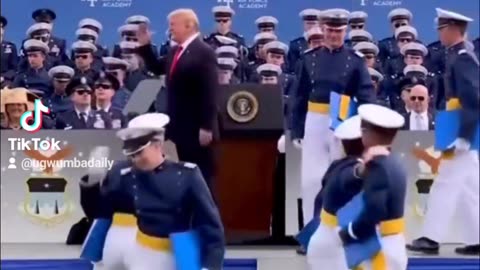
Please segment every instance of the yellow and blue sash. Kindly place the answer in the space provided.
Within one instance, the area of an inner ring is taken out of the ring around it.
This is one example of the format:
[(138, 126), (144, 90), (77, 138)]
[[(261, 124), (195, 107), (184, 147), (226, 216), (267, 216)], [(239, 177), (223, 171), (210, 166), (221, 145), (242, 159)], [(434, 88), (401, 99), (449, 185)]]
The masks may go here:
[(351, 97), (346, 95), (342, 95), (332, 91), (330, 95), (330, 114), (331, 122), (330, 129), (334, 130), (345, 120), (357, 114), (358, 104)]

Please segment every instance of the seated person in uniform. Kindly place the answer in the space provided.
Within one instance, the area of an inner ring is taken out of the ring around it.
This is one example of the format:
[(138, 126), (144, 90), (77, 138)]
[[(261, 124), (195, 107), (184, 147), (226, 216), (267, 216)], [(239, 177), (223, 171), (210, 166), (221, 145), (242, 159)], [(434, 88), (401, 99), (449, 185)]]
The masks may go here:
[(305, 51), (311, 50), (317, 48), (318, 48), (324, 45), (324, 34), (320, 27), (314, 27), (305, 33), (305, 39), (307, 40), (308, 44), (308, 50)]
[(230, 58), (217, 58), (217, 63), (218, 83), (221, 85), (239, 84), (241, 82), (233, 75), (233, 71), (236, 69), (237, 64), (234, 59)]
[(116, 77), (119, 83), (119, 87), (114, 97), (113, 96), (112, 106), (121, 110), (125, 107), (131, 95), (131, 90), (127, 89), (125, 85), (125, 82), (127, 71), (129, 68), (129, 63), (126, 61), (118, 58), (110, 57), (104, 57), (103, 61), (105, 65), (105, 71), (111, 74)]
[(352, 11), (349, 16), (348, 25), (350, 30), (365, 30), (366, 28), (366, 22), (368, 18), (368, 14), (366, 12), (360, 11)]
[[(96, 44), (96, 42), (98, 38), (98, 34), (96, 31), (86, 28), (81, 28), (76, 31), (77, 40), (79, 41), (83, 41), (92, 43), (96, 48), (95, 52), (93, 53), (93, 57), (94, 59), (92, 65), (94, 70), (99, 71), (103, 68), (103, 64), (102, 59), (103, 55), (107, 55), (107, 51), (100, 46)], [(74, 59), (74, 51), (72, 50), (71, 54), (71, 58)]]
[(428, 89), (429, 101), (429, 111), (435, 110), (436, 98), (438, 94), (437, 92), (437, 88), (436, 80), (432, 77), (428, 76), (430, 75), (427, 69), (423, 65), (410, 64), (405, 67), (403, 71), (404, 77), (408, 79), (411, 79), (413, 84), (420, 84), (424, 85)]
[[(34, 101), (39, 97), (24, 88), (14, 88), (12, 89), (5, 89), (1, 91), (1, 97), (3, 117), (4, 117), (2, 124), (1, 129), (21, 130), (20, 119), (23, 114), (28, 111), (33, 112), (34, 108)], [(53, 122), (51, 118), (45, 115), (42, 115), (42, 129), (49, 129), (53, 128)], [(33, 124), (33, 119), (27, 123), (29, 124)]]
[(264, 64), (266, 61), (266, 53), (264, 49), (263, 50), (264, 45), (272, 41), (276, 41), (278, 39), (277, 36), (269, 32), (264, 32), (266, 33), (260, 33), (254, 36), (254, 44), (253, 48), (255, 52), (255, 60), (251, 61), (248, 66), (246, 72), (246, 79), (247, 81), (251, 81), (256, 69), (259, 65)]
[(375, 69), (370, 67), (369, 66), (368, 70), (371, 77), (372, 83), (374, 87), (374, 89), (376, 93), (376, 100), (378, 104), (386, 107), (390, 108), (390, 103), (388, 98), (382, 90), (382, 83), (384, 79), (383, 75)]
[(85, 41), (77, 41), (72, 44), (72, 52), (74, 57), (75, 67), (75, 77), (86, 77), (90, 80), (93, 80), (97, 75), (98, 77), (98, 73), (93, 67), (94, 59), (94, 55), (97, 49), (97, 48), (93, 43)]
[(66, 130), (73, 129), (111, 129), (112, 125), (110, 117), (105, 111), (101, 110), (98, 111), (91, 108), (91, 100), (93, 92), (91, 80), (90, 82), (87, 77), (76, 77), (68, 84), (66, 91), (67, 95), (71, 98), (73, 105), (73, 109), (67, 111), (56, 116), (56, 129), (62, 129)]
[(348, 35), (349, 38), (348, 43), (345, 44), (348, 46), (353, 47), (360, 42), (373, 42), (373, 36), (368, 32), (364, 30), (351, 30)]
[(112, 106), (112, 100), (114, 96), (116, 91), (119, 89), (120, 85), (116, 77), (111, 74), (106, 73), (102, 72), (96, 80), (94, 84), (94, 92), (96, 104), (94, 107), (95, 110), (102, 110), (109, 114), (112, 124), (112, 129), (118, 129), (126, 126), (126, 118), (123, 114), (121, 110)]
[[(400, 53), (403, 47), (410, 43), (415, 42), (418, 36), (417, 30), (414, 27), (406, 25), (408, 26), (403, 26), (398, 28), (395, 33), (396, 43), (397, 48)], [(402, 72), (404, 67), (404, 63), (403, 58), (401, 54), (396, 57), (391, 59), (385, 63), (384, 62), (385, 68), (385, 74), (390, 77), (394, 79), (398, 77)], [(403, 48), (404, 52), (407, 51)], [(411, 47), (406, 47), (409, 48)]]
[(102, 57), (105, 57), (109, 55), (108, 48), (105, 46), (99, 45), (98, 41), (103, 28), (102, 24), (98, 21), (94, 19), (88, 18), (84, 18), (79, 22), (78, 27), (80, 29), (86, 29), (94, 31), (97, 35), (97, 37), (93, 40), (88, 36), (81, 36), (83, 35), (78, 36), (78, 40), (90, 41), (88, 40), (93, 41), (97, 48), (97, 52), (95, 54), (95, 59), (97, 59), (101, 62)]
[(260, 78), (259, 82), (260, 84), (269, 85), (278, 85), (280, 82), (279, 76), (282, 74), (282, 70), (278, 65), (270, 64), (264, 64), (260, 66), (259, 66), (256, 71), (259, 74)]
[(57, 66), (49, 70), (48, 74), (51, 79), (53, 87), (53, 94), (44, 98), (43, 103), (46, 106), (50, 108), (51, 114), (54, 119), (57, 114), (65, 112), (73, 108), (72, 103), (70, 99), (66, 94), (66, 88), (69, 83), (74, 75), (74, 70), (67, 66)]
[[(260, 16), (255, 22), (256, 27), (257, 25), (258, 33), (256, 34), (265, 33), (269, 33), (275, 35), (276, 28), (278, 24), (278, 20), (274, 17), (270, 16)], [(248, 59), (251, 63), (251, 61), (256, 61), (257, 59), (256, 46), (255, 44), (247, 50), (249, 51), (248, 55)]]
[(26, 56), (28, 60), (28, 68), (23, 72), (18, 73), (12, 85), (14, 87), (21, 87), (29, 89), (36, 89), (42, 91), (47, 95), (51, 93), (51, 86), (50, 81), (47, 70), (45, 64), (46, 60), (49, 50), (48, 46), (44, 42), (34, 39), (29, 39), (24, 44), (24, 49)]
[(153, 77), (153, 73), (149, 72), (144, 68), (144, 64), (143, 59), (136, 54), (135, 51), (139, 44), (135, 42), (122, 41), (119, 45), (121, 49), (121, 58), (128, 63), (128, 70), (125, 81), (125, 86), (128, 90), (133, 91), (137, 88), (138, 84), (142, 81)]
[(245, 46), (245, 42), (242, 36), (232, 32), (232, 21), (234, 14), (235, 16), (235, 11), (231, 8), (227, 6), (217, 6), (212, 8), (212, 13), (214, 14), (216, 25), (216, 31), (203, 39), (215, 49), (223, 45), (221, 43), (215, 36), (219, 36), (228, 37), (233, 39), (241, 46)]
[(355, 50), (363, 54), (367, 65), (369, 68), (373, 68), (382, 73), (382, 70), (381, 65), (377, 60), (378, 55), (379, 53), (379, 49), (374, 43), (370, 42), (359, 42), (354, 46), (354, 50)]
[[(285, 60), (288, 53), (288, 46), (285, 44), (279, 41), (271, 41), (263, 46), (263, 50), (266, 56), (265, 61), (266, 59), (266, 63), (275, 65), (279, 66), (282, 70), (283, 71), (285, 71)], [(259, 81), (258, 74), (259, 73), (253, 73), (250, 78), (250, 82), (257, 82)]]
[(227, 45), (228, 46), (224, 46), (218, 47), (215, 51), (217, 58), (228, 58), (233, 59), (236, 63), (235, 67), (236, 67), (233, 73), (233, 76), (235, 77), (234, 81), (239, 81), (234, 83), (239, 83), (245, 81), (245, 68), (247, 64), (243, 58), (241, 57), (240, 52), (238, 48), (233, 46)]

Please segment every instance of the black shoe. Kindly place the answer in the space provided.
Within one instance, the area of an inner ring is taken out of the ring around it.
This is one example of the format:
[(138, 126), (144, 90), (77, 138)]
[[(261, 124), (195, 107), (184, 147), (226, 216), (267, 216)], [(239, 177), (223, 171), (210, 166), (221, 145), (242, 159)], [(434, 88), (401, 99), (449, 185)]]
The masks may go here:
[(439, 253), (439, 244), (436, 242), (432, 240), (425, 237), (422, 237), (418, 239), (413, 241), (412, 244), (407, 244), (406, 248), (411, 251), (425, 253), (423, 254), (434, 255), (438, 255)]
[(296, 253), (299, 255), (305, 256), (307, 253), (306, 249), (304, 247), (300, 246), (301, 247), (297, 248)]
[(480, 244), (478, 245), (470, 245), (462, 247), (459, 247), (455, 249), (455, 253), (462, 255), (473, 256), (480, 256)]

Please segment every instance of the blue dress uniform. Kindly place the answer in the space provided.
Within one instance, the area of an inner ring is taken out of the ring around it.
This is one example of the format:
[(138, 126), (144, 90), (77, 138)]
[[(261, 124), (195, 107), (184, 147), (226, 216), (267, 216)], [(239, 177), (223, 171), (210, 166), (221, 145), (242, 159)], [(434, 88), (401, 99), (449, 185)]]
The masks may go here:
[[(258, 18), (257, 18), (255, 22), (256, 27), (257, 25), (258, 33), (262, 33), (267, 32), (275, 35), (275, 31), (278, 24), (278, 19), (272, 16), (262, 16)], [(252, 62), (257, 60), (257, 49), (256, 44), (254, 45), (248, 49), (248, 61)]]
[[(120, 88), (120, 84), (118, 80), (114, 75), (107, 73), (102, 72), (95, 81), (94, 86), (97, 104), (93, 109), (100, 111), (102, 110), (108, 114), (111, 121), (112, 127), (113, 129), (117, 129), (125, 127), (127, 123), (126, 115), (123, 115), (122, 111), (113, 105), (112, 100), (100, 100), (105, 98), (100, 96), (98, 92), (101, 87), (103, 91), (116, 91)], [(102, 101), (104, 106), (100, 106)]]
[[(91, 185), (81, 185), (81, 190), (82, 204), (84, 211), (97, 219), (104, 219), (111, 220), (112, 222), (105, 239), (101, 264), (94, 267), (95, 270), (106, 270), (127, 269), (131, 262), (135, 259), (132, 251), (135, 247), (137, 230), (137, 220), (135, 216), (134, 195), (134, 190), (136, 187), (134, 176), (131, 172), (132, 166), (130, 161), (118, 161), (110, 170), (102, 183), (98, 183)], [(93, 227), (97, 226), (94, 221)], [(88, 175), (87, 180), (82, 182), (88, 182)], [(88, 237), (85, 242), (89, 241)]]
[(175, 46), (176, 46), (176, 44), (175, 42), (171, 40), (168, 40), (161, 44), (159, 55), (161, 57), (166, 56), (171, 48)]
[(476, 39), (473, 42), (474, 46), (474, 50), (477, 56), (477, 58), (480, 58), (480, 37)]
[[(227, 37), (233, 39), (237, 41), (237, 45), (243, 47), (245, 46), (245, 41), (243, 36), (235, 33), (228, 29), (227, 33), (221, 32), (216, 32), (204, 37), (205, 42), (211, 45), (213, 49), (215, 49), (223, 45), (215, 36), (222, 36)], [(214, 14), (215, 20), (218, 25), (217, 29), (221, 27), (222, 28), (226, 26), (222, 25), (232, 21), (233, 16), (235, 15), (235, 11), (231, 8), (227, 6), (216, 6), (212, 8), (212, 13)], [(221, 29), (224, 30), (226, 29)]]
[(72, 44), (72, 52), (75, 62), (77, 57), (82, 57), (86, 60), (86, 57), (91, 57), (93, 61), (90, 64), (86, 70), (83, 66), (81, 71), (80, 68), (76, 63), (75, 72), (75, 77), (87, 77), (89, 81), (93, 81), (98, 75), (98, 71), (94, 68), (95, 60), (94, 55), (97, 49), (96, 45), (91, 42), (79, 40)]
[[(282, 72), (285, 71), (287, 66), (285, 62), (288, 54), (289, 49), (287, 45), (279, 41), (271, 41), (264, 45), (263, 49), (266, 55), (266, 62), (270, 64), (274, 64), (279, 66), (282, 70)], [(249, 82), (257, 82), (259, 81), (257, 69), (251, 71), (249, 75)]]
[[(97, 50), (95, 54), (96, 59), (99, 59), (101, 63), (101, 61), (102, 57), (106, 57), (109, 55), (108, 48), (97, 43), (98, 42), (98, 38), (100, 34), (103, 29), (103, 25), (98, 21), (94, 19), (89, 18), (85, 18), (80, 21), (78, 25), (79, 30), (80, 29), (86, 29), (94, 31), (97, 35), (97, 36), (94, 40), (95, 43), (97, 47)], [(91, 40), (92, 36), (90, 35), (85, 36), (79, 35), (78, 34), (78, 39), (80, 40), (84, 40), (86, 41)]]
[(385, 90), (383, 87), (384, 76), (378, 71), (376, 69), (372, 68), (369, 67), (368, 69), (376, 94), (376, 103), (380, 105), (384, 106), (388, 108), (391, 108), (390, 100), (388, 95), (386, 95)]
[[(297, 86), (292, 97), (292, 138), (297, 146), (303, 138), (302, 155), (302, 186), (303, 214), (305, 220), (310, 220), (313, 212), (313, 206), (316, 193), (321, 187), (321, 180), (331, 161), (339, 155), (339, 149), (331, 133), (329, 112), (330, 94), (334, 92), (348, 96), (355, 97), (360, 104), (375, 102), (375, 94), (367, 67), (361, 55), (350, 48), (342, 46), (331, 50), (325, 47), (314, 49), (305, 54), (297, 75)], [(348, 20), (348, 11), (344, 10), (333, 9), (325, 12), (325, 27), (332, 27), (336, 29), (346, 29)]]
[[(124, 60), (112, 57), (104, 57), (103, 60), (105, 67), (106, 72), (113, 74), (118, 78), (119, 73), (124, 74), (119, 78), (125, 78), (126, 74), (129, 64)], [(120, 85), (113, 98), (112, 102), (112, 106), (118, 109), (123, 110), (131, 96), (131, 91), (125, 87), (124, 81), (119, 81)]]
[(402, 26), (397, 29), (395, 35), (395, 42), (408, 43), (402, 45), (402, 49), (398, 48), (398, 45), (396, 45), (398, 49), (398, 54), (391, 54), (389, 59), (387, 63), (383, 63), (384, 70), (387, 77), (392, 78), (398, 78), (398, 76), (402, 74), (403, 68), (405, 67), (404, 58), (405, 54), (419, 55), (425, 57), (428, 52), (424, 45), (418, 44), (414, 44), (417, 37), (418, 33), (416, 29), (410, 26)]
[[(93, 69), (97, 71), (101, 71), (103, 69), (103, 65), (102, 58), (108, 56), (108, 49), (107, 49), (100, 45), (95, 42), (98, 38), (98, 33), (93, 30), (85, 28), (81, 28), (76, 31), (76, 34), (78, 41), (82, 41), (89, 42), (95, 45), (96, 49), (94, 53), (93, 52), (94, 60), (94, 61), (92, 65)], [(74, 60), (74, 52), (72, 49), (71, 55), (71, 59)]]
[(352, 48), (355, 50), (359, 52), (363, 55), (368, 67), (376, 69), (379, 72), (383, 74), (384, 72), (381, 64), (378, 59), (379, 50), (378, 46), (371, 42), (359, 42)]
[(329, 269), (344, 270), (348, 269), (346, 263), (344, 251), (338, 239), (337, 228), (338, 224), (336, 216), (338, 210), (348, 203), (354, 196), (360, 192), (364, 183), (360, 176), (356, 172), (361, 163), (360, 157), (363, 147), (361, 140), (360, 117), (357, 115), (346, 120), (339, 125), (335, 131), (335, 137), (345, 142), (344, 147), (347, 156), (333, 162), (329, 167), (322, 180), (323, 189), (318, 192), (315, 202), (315, 209), (314, 218), (320, 218), (321, 223), (311, 237), (308, 247), (307, 259), (311, 270)]
[[(474, 53), (466, 49), (464, 41), (449, 45), (446, 40), (447, 53), (445, 78), (446, 102), (446, 110), (460, 110), (460, 122), (457, 139), (452, 145), (453, 150), (445, 152), (441, 161), (438, 175), (431, 188), (428, 203), (428, 209), (423, 228), (422, 237), (414, 241), (412, 245), (407, 246), (410, 250), (438, 254), (439, 250), (439, 245), (444, 239), (449, 228), (449, 223), (456, 213), (463, 221), (463, 229), (466, 234), (464, 239), (467, 246), (458, 248), (454, 252), (464, 255), (480, 255), (479, 190), (478, 151), (471, 149), (479, 121), (479, 62)], [(473, 19), (457, 13), (437, 8), (438, 27), (439, 31), (443, 31), (447, 28), (458, 36), (462, 35), (461, 28), (465, 28)], [(457, 207), (457, 202), (463, 207)], [(448, 196), (449, 200), (444, 200)]]
[[(43, 67), (37, 69), (29, 68), (26, 71), (18, 73), (12, 85), (15, 87), (23, 87), (29, 89), (34, 89), (45, 92), (43, 96), (49, 95), (51, 92), (51, 85), (47, 70), (45, 66), (41, 66)], [(46, 56), (48, 52), (48, 46), (44, 43), (40, 41), (31, 39), (33, 40), (27, 40), (24, 45), (26, 53), (37, 53), (39, 52)]]
[[(111, 119), (107, 113), (103, 111), (97, 111), (89, 109), (82, 111), (78, 109), (74, 100), (73, 102), (73, 109), (57, 115), (56, 118), (56, 129), (62, 129), (66, 130), (75, 129), (112, 129), (112, 124)], [(92, 91), (91, 82), (85, 77), (76, 77), (71, 81), (67, 87), (66, 92), (70, 98), (73, 94), (77, 95), (87, 93), (91, 95)]]
[[(263, 33), (256, 34), (254, 38), (254, 41), (255, 45), (253, 46), (256, 56), (258, 51), (266, 44), (272, 41), (276, 41), (277, 40), (277, 36), (275, 34), (267, 32), (261, 32)], [(247, 81), (251, 81), (253, 79), (254, 73), (257, 67), (267, 62), (262, 58), (255, 57), (255, 59), (249, 62), (247, 67), (245, 71), (246, 79)]]
[[(289, 49), (287, 59), (287, 72), (294, 73), (296, 64), (305, 50), (309, 48), (307, 40), (305, 39), (305, 35), (297, 38), (289, 42)], [(318, 26), (320, 17), (320, 11), (315, 9), (304, 9), (299, 15), (304, 23), (304, 27), (305, 33), (312, 28)]]
[[(404, 215), (407, 183), (407, 174), (400, 160), (392, 155), (374, 157), (366, 164), (363, 189), (363, 208), (359, 215), (346, 226), (340, 230), (339, 236), (345, 246), (355, 243), (360, 243), (372, 237), (377, 237), (378, 230), (381, 249), (375, 256), (361, 265), (362, 269), (378, 269), (401, 270), (407, 269), (408, 257), (405, 248), (405, 239), (404, 235), (405, 227)], [(358, 107), (358, 112), (362, 121), (362, 128), (378, 136), (385, 136), (385, 130), (394, 131), (403, 127), (405, 121), (403, 116), (393, 110), (377, 105), (369, 104)], [(394, 136), (384, 138), (389, 144), (393, 142)], [(363, 132), (362, 136), (369, 136)]]
[(0, 72), (2, 86), (7, 82), (12, 82), (14, 78), (17, 69), (18, 61), (17, 49), (15, 44), (11, 42), (4, 40), (4, 35), (5, 27), (7, 26), (8, 22), (5, 17), (1, 16), (0, 19), (0, 27), (2, 28), (1, 45), (0, 57), (1, 63), (1, 74)]
[[(137, 247), (133, 252), (136, 258), (132, 264), (132, 269), (152, 269), (175, 270), (174, 263), (171, 254), (170, 235), (193, 230), (197, 233), (200, 256), (201, 269), (218, 270), (222, 269), (225, 247), (224, 233), (219, 213), (204, 179), (198, 167), (191, 163), (179, 163), (167, 160), (162, 160), (156, 169), (145, 171), (136, 168), (132, 170), (135, 185), (134, 196), (136, 215), (138, 222)], [(117, 136), (124, 141), (124, 154), (130, 156), (140, 153), (153, 142), (161, 130), (168, 122), (168, 116), (160, 114), (145, 114), (137, 117), (130, 121), (127, 128), (118, 132)]]
[[(234, 71), (235, 70), (237, 66), (237, 62), (232, 58), (225, 58), (219, 57), (221, 58), (217, 58), (217, 66), (219, 75), (219, 84), (222, 85), (233, 85), (241, 83), (239, 78), (235, 76)], [(221, 77), (224, 76), (226, 77)]]
[(131, 61), (135, 62), (135, 66), (130, 66), (129, 70), (126, 75), (125, 83), (125, 87), (131, 91), (135, 90), (140, 82), (146, 79), (149, 79), (154, 77), (153, 73), (150, 72), (143, 68), (139, 68), (138, 57), (136, 54), (136, 48), (138, 47), (138, 43), (132, 42), (125, 42), (127, 41), (119, 43), (122, 51), (122, 59), (125, 59), (127, 61)]
[[(136, 42), (138, 41), (136, 35), (136, 33), (138, 29), (138, 25), (136, 24), (128, 24), (121, 26), (118, 30), (119, 34), (121, 35), (122, 41), (132, 42)], [(116, 44), (115, 43), (112, 53), (112, 57), (119, 58), (121, 58), (121, 51), (120, 43)], [(158, 47), (154, 44), (152, 42), (151, 47), (155, 57), (158, 58), (158, 54), (159, 52)]]
[(227, 58), (231, 59), (235, 61), (235, 65), (233, 73), (235, 78), (234, 82), (235, 84), (238, 80), (238, 83), (245, 81), (245, 70), (247, 66), (247, 64), (243, 58), (240, 55), (238, 48), (237, 48), (233, 46), (221, 46), (215, 50), (218, 59), (223, 58)]
[(49, 96), (44, 97), (42, 102), (46, 106), (50, 108), (51, 114), (54, 119), (56, 115), (73, 109), (72, 101), (67, 95), (65, 91), (68, 84), (74, 75), (74, 70), (67, 66), (58, 66), (49, 70), (48, 74), (52, 81), (53, 87), (53, 93)]
[[(387, 63), (389, 59), (393, 58), (399, 54), (399, 48), (398, 48), (395, 36), (395, 31), (394, 35), (379, 41), (378, 45), (380, 50), (379, 55), (379, 59), (384, 66)], [(410, 25), (411, 21), (413, 17), (412, 13), (408, 10), (403, 8), (398, 8), (393, 10), (388, 14), (388, 18), (392, 25), (395, 30), (400, 27)]]
[(324, 34), (321, 28), (319, 27), (313, 27), (313, 28), (307, 31), (304, 35), (308, 45), (308, 49), (304, 50), (300, 55), (299, 61), (295, 64), (294, 71), (296, 72), (297, 69), (299, 65), (299, 63), (305, 53), (310, 50), (323, 46), (324, 40)]
[(370, 33), (365, 30), (351, 30), (348, 35), (349, 38), (346, 42), (345, 40), (345, 45), (352, 48), (357, 44), (361, 42), (368, 42), (373, 43), (373, 37)]
[(348, 23), (350, 30), (365, 30), (368, 17), (368, 15), (366, 12), (362, 11), (354, 11), (350, 13)]

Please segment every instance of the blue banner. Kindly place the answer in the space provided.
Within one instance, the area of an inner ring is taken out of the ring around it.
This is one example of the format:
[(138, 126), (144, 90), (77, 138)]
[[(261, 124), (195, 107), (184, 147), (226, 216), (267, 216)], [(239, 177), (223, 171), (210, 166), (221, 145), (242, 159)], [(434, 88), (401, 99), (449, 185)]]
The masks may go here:
[(365, 10), (369, 15), (368, 29), (376, 39), (381, 39), (392, 35), (390, 26), (387, 19), (388, 12), (394, 8), (403, 7), (411, 10), (414, 15), (414, 24), (420, 34), (420, 39), (427, 44), (438, 39), (434, 26), (435, 8), (439, 7), (458, 12), (475, 19), (471, 26), (469, 33), (471, 38), (476, 38), (479, 33), (479, 0), (337, 0), (333, 1), (301, 0), (294, 1), (288, 0), (204, 0), (198, 1), (192, 0), (172, 1), (136, 0), (1, 0), (1, 13), (8, 18), (9, 24), (6, 30), (6, 39), (18, 43), (25, 38), (25, 32), (32, 23), (31, 12), (38, 8), (50, 8), (57, 12), (57, 19), (54, 28), (54, 35), (67, 39), (68, 44), (72, 44), (79, 20), (86, 17), (94, 18), (102, 22), (105, 31), (101, 34), (101, 44), (112, 48), (113, 44), (119, 41), (118, 27), (122, 25), (128, 16), (141, 14), (150, 17), (155, 33), (154, 39), (155, 43), (160, 44), (166, 39), (167, 22), (166, 17), (169, 12), (177, 8), (186, 7), (194, 9), (199, 16), (203, 34), (209, 34), (214, 28), (214, 22), (211, 10), (213, 6), (229, 4), (237, 13), (234, 19), (234, 31), (244, 35), (250, 45), (257, 30), (253, 20), (263, 15), (271, 15), (277, 17), (279, 21), (278, 34), (280, 39), (286, 42), (301, 35), (303, 31), (302, 26), (298, 13), (305, 8), (327, 9), (336, 7), (351, 10)]

